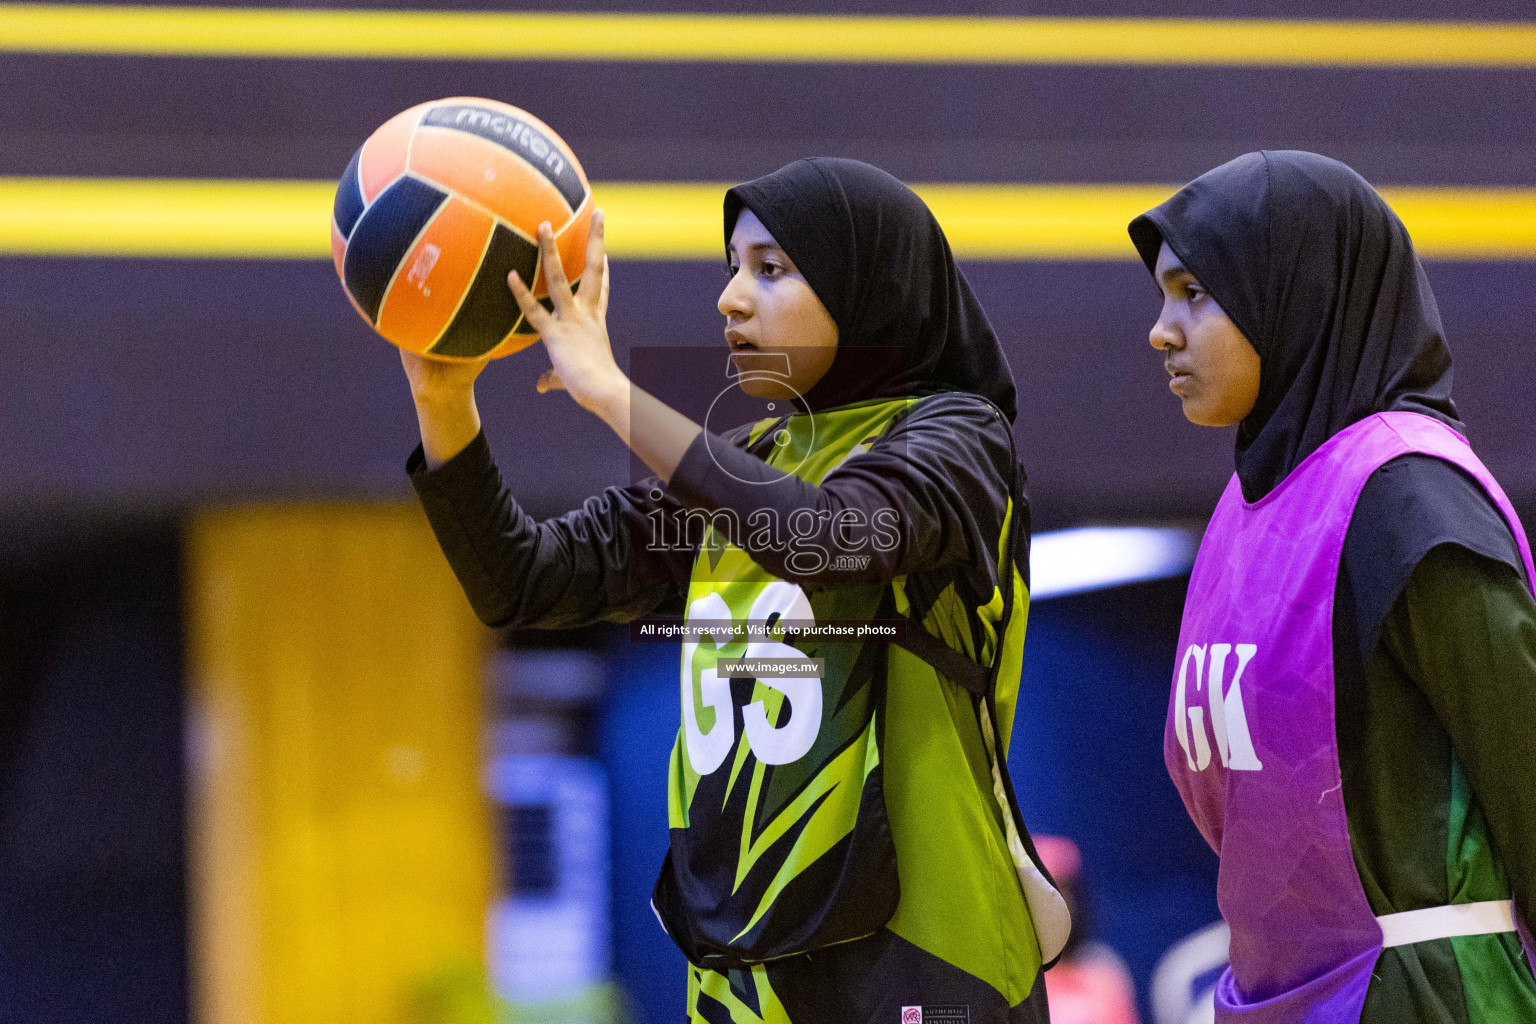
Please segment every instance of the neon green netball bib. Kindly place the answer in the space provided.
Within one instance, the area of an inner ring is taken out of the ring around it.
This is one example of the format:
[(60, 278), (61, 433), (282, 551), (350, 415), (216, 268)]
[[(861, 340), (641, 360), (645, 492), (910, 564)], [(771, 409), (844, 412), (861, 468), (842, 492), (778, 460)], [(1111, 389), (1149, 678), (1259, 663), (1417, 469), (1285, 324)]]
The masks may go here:
[[(900, 891), (880, 778), (887, 645), (813, 635), (789, 645), (779, 624), (828, 626), (884, 619), (895, 613), (890, 585), (870, 582), (809, 589), (773, 576), (711, 528), (695, 562), (686, 599), (689, 625), (715, 628), (711, 635), (689, 636), (683, 646), (681, 673), (682, 724), (672, 753), (669, 778), (670, 851), (652, 898), (659, 918), (691, 962), (721, 970), (770, 960), (873, 933), (894, 913)], [(903, 398), (790, 417), (776, 430), (767, 464), (814, 484), (883, 434), (917, 400)], [(738, 527), (753, 546), (769, 538), (783, 544), (796, 574), (812, 577), (834, 559), (869, 558), (868, 553), (810, 547), (810, 520), (775, 522), (766, 508)], [(718, 668), (722, 659), (770, 660), (779, 666), (750, 677)], [(872, 525), (868, 543), (899, 543), (901, 525), (895, 516)], [(779, 421), (762, 421), (752, 432), (754, 442)]]

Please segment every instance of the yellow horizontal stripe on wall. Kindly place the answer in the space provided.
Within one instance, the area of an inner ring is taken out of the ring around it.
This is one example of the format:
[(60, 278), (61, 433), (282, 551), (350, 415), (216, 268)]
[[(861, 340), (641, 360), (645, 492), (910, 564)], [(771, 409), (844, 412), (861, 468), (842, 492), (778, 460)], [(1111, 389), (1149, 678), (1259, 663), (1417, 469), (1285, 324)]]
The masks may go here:
[(1397, 188), (1380, 190), (1409, 229), (1418, 252), (1445, 259), (1536, 259), (1536, 189)]
[(1536, 67), (1536, 23), (1390, 22), (1255, 19), (821, 16), (817, 15), (714, 15), (392, 11), (164, 6), (0, 4), (0, 51), (189, 56), (744, 62), (825, 62), (1338, 66)]
[[(329, 222), (335, 184), (327, 181), (0, 178), (0, 255), (293, 259), (329, 258)], [(915, 186), (944, 226), (958, 257), (994, 260), (1075, 260), (1134, 259), (1125, 226), (1131, 218), (1170, 195), (1176, 185), (1011, 184), (1007, 185), (933, 184)], [(1381, 191), (1406, 222), (1420, 253), (1431, 258), (1479, 260), (1536, 260), (1536, 189), (1390, 188)], [(723, 259), (721, 202), (727, 183), (596, 183), (593, 195), (607, 213), (609, 253), (627, 259)]]
[(328, 223), (335, 185), (328, 182), (153, 179), (0, 178), (0, 251), (8, 254), (269, 258), (315, 258), (328, 253)]

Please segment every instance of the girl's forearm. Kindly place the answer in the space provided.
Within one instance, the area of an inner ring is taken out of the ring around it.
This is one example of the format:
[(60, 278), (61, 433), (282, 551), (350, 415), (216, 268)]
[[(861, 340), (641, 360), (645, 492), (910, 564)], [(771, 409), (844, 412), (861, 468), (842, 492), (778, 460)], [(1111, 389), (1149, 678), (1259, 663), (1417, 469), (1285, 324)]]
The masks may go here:
[(445, 395), (431, 394), (417, 394), (413, 396), (426, 464), (430, 470), (440, 467), (466, 448), (481, 431), (481, 423), (473, 388)]
[(698, 424), (620, 376), (608, 389), (603, 399), (593, 409), (641, 460), (653, 472), (665, 482), (669, 481), (685, 453), (703, 428)]

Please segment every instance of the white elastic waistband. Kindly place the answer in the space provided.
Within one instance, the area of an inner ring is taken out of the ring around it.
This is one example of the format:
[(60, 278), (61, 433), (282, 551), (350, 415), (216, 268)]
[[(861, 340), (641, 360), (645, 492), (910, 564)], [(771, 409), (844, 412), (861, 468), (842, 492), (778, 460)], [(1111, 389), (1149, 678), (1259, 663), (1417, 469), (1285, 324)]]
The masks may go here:
[(1383, 932), (1383, 947), (1392, 947), (1443, 938), (1510, 932), (1516, 931), (1512, 901), (1504, 900), (1449, 905), (1385, 915), (1377, 918)]

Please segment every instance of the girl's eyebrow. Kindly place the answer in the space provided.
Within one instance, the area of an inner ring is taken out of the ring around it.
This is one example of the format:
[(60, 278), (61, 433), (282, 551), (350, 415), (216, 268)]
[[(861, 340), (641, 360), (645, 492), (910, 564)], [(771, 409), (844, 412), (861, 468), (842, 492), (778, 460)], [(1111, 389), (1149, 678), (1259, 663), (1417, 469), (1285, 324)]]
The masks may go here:
[(1174, 265), (1165, 269), (1160, 276), (1163, 282), (1170, 284), (1181, 275), (1195, 276), (1182, 265)]
[[(760, 253), (772, 250), (779, 250), (780, 247), (775, 242), (754, 242), (747, 245), (746, 250), (751, 253)], [(728, 244), (727, 249), (727, 253), (728, 257), (736, 257), (740, 255), (734, 245)]]

